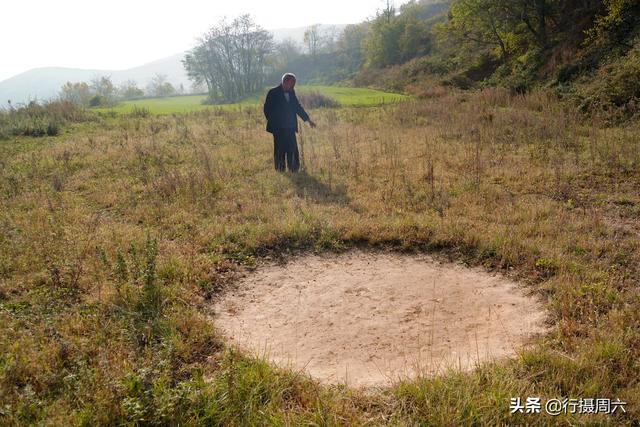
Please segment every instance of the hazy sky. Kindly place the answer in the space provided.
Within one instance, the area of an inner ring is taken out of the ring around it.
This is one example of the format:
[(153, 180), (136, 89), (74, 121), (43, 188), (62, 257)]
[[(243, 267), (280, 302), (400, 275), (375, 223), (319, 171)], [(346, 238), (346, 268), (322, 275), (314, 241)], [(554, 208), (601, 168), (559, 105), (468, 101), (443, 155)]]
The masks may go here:
[[(250, 0), (215, 1), (181, 0), (177, 1), (125, 0), (98, 1), (86, 0), (22, 0), (3, 2), (0, 23), (0, 81), (31, 68), (51, 66), (114, 70), (130, 68), (191, 48), (197, 37), (225, 16), (231, 18), (244, 13), (250, 13), (256, 22), (267, 29), (290, 28), (311, 25), (315, 23), (332, 24), (356, 23), (374, 15), (383, 5), (383, 0), (316, 0), (312, 1)], [(395, 0), (396, 7), (407, 1)]]

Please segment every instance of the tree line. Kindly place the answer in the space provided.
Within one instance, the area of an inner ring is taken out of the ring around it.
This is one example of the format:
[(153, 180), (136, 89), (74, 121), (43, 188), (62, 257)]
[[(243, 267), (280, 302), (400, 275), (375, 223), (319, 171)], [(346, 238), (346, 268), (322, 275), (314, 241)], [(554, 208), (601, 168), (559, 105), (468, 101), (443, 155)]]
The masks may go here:
[[(640, 3), (636, 0), (411, 0), (397, 9), (391, 0), (385, 0), (374, 16), (366, 21), (341, 28), (313, 25), (306, 30), (302, 43), (289, 39), (276, 43), (272, 34), (255, 23), (250, 15), (242, 15), (232, 20), (222, 19), (202, 36), (181, 62), (195, 87), (206, 88), (209, 103), (234, 102), (263, 90), (266, 85), (276, 83), (284, 71), (295, 71), (301, 82), (326, 84), (341, 82), (404, 89), (407, 83), (424, 75), (442, 76), (444, 82), (466, 88), (477, 82), (508, 85), (516, 90), (524, 90), (553, 74), (560, 84), (594, 68), (608, 58), (632, 50), (640, 23)], [(91, 105), (144, 96), (163, 96), (183, 92), (157, 76), (146, 90), (137, 87), (135, 82), (126, 82), (116, 88), (108, 79), (98, 78), (89, 83), (68, 83), (60, 92), (65, 98)], [(640, 59), (636, 68), (633, 61), (626, 62), (627, 70), (616, 84), (623, 100), (640, 94), (633, 85), (630, 96), (624, 95), (629, 79), (624, 76), (640, 74)]]
[(586, 110), (613, 108), (636, 102), (640, 95), (640, 5), (637, 0), (453, 0), (445, 20), (435, 26), (433, 33), (437, 40), (438, 50), (425, 63), (441, 65), (440, 69), (452, 75), (451, 83), (467, 88), (477, 83), (506, 86), (520, 93), (543, 83), (553, 88), (560, 96), (574, 98), (580, 107)]
[(58, 94), (58, 98), (64, 101), (69, 101), (80, 106), (96, 107), (101, 106), (110, 106), (117, 102), (125, 100), (137, 99), (145, 97), (162, 97), (176, 95), (186, 93), (182, 84), (177, 89), (167, 80), (167, 76), (163, 74), (156, 74), (148, 83), (144, 89), (139, 87), (136, 81), (132, 80), (128, 80), (118, 85), (114, 84), (110, 76), (97, 76), (89, 82), (67, 82), (61, 88)]
[(414, 1), (404, 4), (398, 11), (389, 1), (377, 14), (375, 18), (359, 24), (349, 25), (340, 32), (331, 27), (311, 26), (305, 32), (302, 45), (290, 39), (276, 43), (270, 33), (255, 23), (250, 15), (243, 15), (231, 21), (222, 20), (199, 38), (197, 45), (186, 54), (183, 63), (190, 79), (196, 84), (207, 85), (210, 103), (233, 102), (263, 89), (266, 83), (276, 81), (279, 75), (286, 70), (295, 70), (303, 82), (328, 83), (347, 79), (363, 68), (379, 68), (401, 63), (415, 57), (429, 53), (431, 48), (430, 28), (436, 15), (446, 9), (447, 2)]

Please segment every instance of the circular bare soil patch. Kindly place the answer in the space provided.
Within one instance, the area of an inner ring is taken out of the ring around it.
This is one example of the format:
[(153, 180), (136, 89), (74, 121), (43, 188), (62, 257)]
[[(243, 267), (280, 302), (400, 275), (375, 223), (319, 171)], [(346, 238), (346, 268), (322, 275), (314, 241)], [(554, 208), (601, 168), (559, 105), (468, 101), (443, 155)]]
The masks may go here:
[(267, 264), (244, 276), (235, 289), (227, 291), (215, 305), (215, 323), (233, 343), (259, 357), (265, 357), (278, 365), (302, 371), (326, 383), (345, 383), (351, 386), (383, 386), (399, 379), (421, 375), (433, 375), (450, 368), (467, 370), (484, 361), (512, 355), (534, 334), (544, 332), (544, 311), (533, 297), (527, 297), (520, 286), (500, 275), (491, 274), (480, 268), (467, 268), (457, 264), (441, 263), (429, 256), (353, 251), (342, 255), (307, 255), (295, 258), (283, 265)]

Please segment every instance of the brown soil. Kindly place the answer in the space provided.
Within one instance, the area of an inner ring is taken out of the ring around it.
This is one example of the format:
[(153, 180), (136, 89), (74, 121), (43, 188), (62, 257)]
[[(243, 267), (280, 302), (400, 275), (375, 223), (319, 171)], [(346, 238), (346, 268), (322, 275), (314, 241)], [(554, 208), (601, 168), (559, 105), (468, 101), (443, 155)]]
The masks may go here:
[(285, 265), (269, 264), (260, 267), (243, 278), (236, 289), (228, 291), (214, 306), (216, 326), (239, 347), (260, 357), (265, 357), (279, 365), (306, 372), (323, 382), (347, 384), (351, 386), (383, 386), (399, 379), (421, 375), (433, 375), (449, 368), (468, 370), (486, 360), (513, 355), (532, 334), (544, 332), (544, 314), (537, 300), (526, 296), (520, 286), (500, 275), (491, 274), (479, 268), (468, 268), (455, 264), (441, 263), (426, 255), (407, 255), (354, 251), (343, 255), (307, 255), (292, 259)]

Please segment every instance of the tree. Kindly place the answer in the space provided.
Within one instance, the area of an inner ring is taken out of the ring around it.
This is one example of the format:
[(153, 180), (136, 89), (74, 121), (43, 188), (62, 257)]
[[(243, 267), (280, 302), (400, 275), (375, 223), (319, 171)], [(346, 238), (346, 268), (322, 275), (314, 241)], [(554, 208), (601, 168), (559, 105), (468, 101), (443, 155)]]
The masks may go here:
[(136, 82), (133, 80), (128, 80), (119, 85), (117, 90), (118, 96), (123, 99), (130, 99), (139, 98), (144, 96), (144, 91), (138, 87)]
[(305, 45), (307, 49), (307, 53), (314, 58), (317, 55), (318, 47), (320, 43), (320, 39), (319, 24), (314, 24), (306, 29), (304, 35), (303, 40)]
[(91, 89), (87, 83), (83, 82), (67, 82), (62, 86), (58, 97), (62, 100), (73, 102), (74, 104), (82, 106), (89, 106), (89, 101), (93, 95)]
[(317, 55), (322, 42), (321, 40), (320, 25), (318, 24), (314, 24), (307, 29), (304, 34), (304, 42), (307, 48), (308, 52), (314, 59)]
[(549, 28), (549, 22), (553, 13), (552, 0), (520, 0), (516, 1), (494, 0), (491, 4), (494, 10), (500, 10), (499, 16), (502, 18), (513, 33), (519, 33), (518, 25), (522, 24), (524, 29), (532, 36), (534, 41), (540, 48), (544, 48), (548, 47), (549, 40), (548, 36)]
[(288, 62), (292, 59), (297, 57), (301, 55), (301, 50), (300, 45), (291, 38), (288, 38), (276, 44), (274, 50), (276, 58), (283, 62)]
[(160, 97), (164, 97), (174, 95), (176, 91), (174, 87), (167, 80), (167, 75), (158, 73), (152, 78), (147, 87), (148, 93), (152, 96)]
[(502, 59), (506, 61), (509, 56), (507, 41), (510, 29), (509, 22), (505, 15), (504, 3), (509, 0), (457, 0), (452, 4), (449, 15), (449, 20), (446, 26), (447, 30), (462, 41), (470, 42), (481, 46), (498, 48)]
[(328, 53), (335, 52), (337, 48), (337, 43), (339, 39), (341, 32), (339, 28), (335, 26), (326, 26), (322, 32), (322, 36), (321, 38), (322, 44), (321, 49)]
[(596, 18), (595, 24), (588, 32), (588, 42), (598, 45), (610, 43), (621, 45), (627, 47), (631, 47), (625, 43), (627, 38), (634, 33), (633, 29), (640, 24), (640, 4), (635, 0), (601, 0), (604, 11), (601, 15)]
[(313, 60), (317, 59), (317, 56), (322, 53), (330, 53), (335, 51), (337, 41), (339, 37), (339, 29), (334, 26), (329, 26), (321, 27), (320, 24), (315, 24), (309, 27), (308, 27), (304, 34), (304, 44), (307, 49), (307, 52)]
[(270, 33), (254, 23), (250, 15), (242, 15), (229, 23), (224, 19), (200, 38), (198, 44), (186, 54), (183, 63), (189, 77), (195, 85), (205, 83), (209, 93), (209, 99), (213, 102), (227, 101), (231, 102), (236, 101), (262, 88), (266, 82), (266, 78), (270, 65), (268, 56), (274, 49), (273, 37)]
[(96, 76), (91, 82), (90, 86), (93, 94), (99, 96), (101, 100), (101, 104), (109, 104), (114, 101), (115, 89), (110, 76)]
[(387, 1), (387, 8), (376, 16), (371, 25), (371, 31), (368, 36), (363, 42), (363, 46), (365, 59), (365, 66), (368, 68), (380, 68), (399, 63), (401, 55), (399, 49), (400, 38), (404, 29), (401, 22), (395, 17), (395, 10)]
[(349, 72), (353, 72), (358, 70), (364, 62), (363, 48), (363, 44), (370, 31), (368, 23), (347, 25), (337, 41), (337, 51), (339, 63)]
[(392, 0), (385, 0), (385, 6), (382, 10), (380, 14), (380, 15), (387, 23), (391, 23), (392, 19), (396, 16), (396, 10)]
[[(550, 45), (550, 32), (552, 23), (558, 27), (558, 22), (562, 15), (576, 17), (572, 12), (571, 7), (565, 6), (571, 2), (555, 0), (455, 0), (450, 9), (450, 30), (466, 40), (483, 46), (493, 45), (499, 47), (503, 59), (507, 58), (510, 53), (509, 39), (518, 39), (520, 45), (526, 49), (530, 46), (536, 46), (541, 49), (547, 49)], [(585, 0), (581, 3), (589, 3), (593, 0)], [(569, 21), (566, 25), (573, 25)]]
[(431, 49), (431, 38), (430, 29), (424, 19), (421, 18), (423, 11), (426, 7), (412, 0), (401, 7), (401, 11), (399, 19), (403, 29), (398, 41), (398, 47), (400, 55), (400, 61), (405, 62), (418, 56), (426, 55)]
[(275, 45), (273, 54), (272, 65), (274, 73), (280, 74), (288, 70), (291, 64), (302, 56), (301, 47), (293, 39), (288, 38)]
[(362, 42), (362, 48), (364, 52), (364, 60), (366, 68), (381, 68), (405, 62), (415, 57), (427, 54), (431, 49), (431, 39), (430, 30), (432, 23), (428, 22), (424, 16), (431, 18), (434, 13), (431, 3), (419, 2), (411, 0), (400, 8), (399, 14), (390, 0), (386, 2), (386, 7), (380, 11), (370, 24), (368, 32)]

